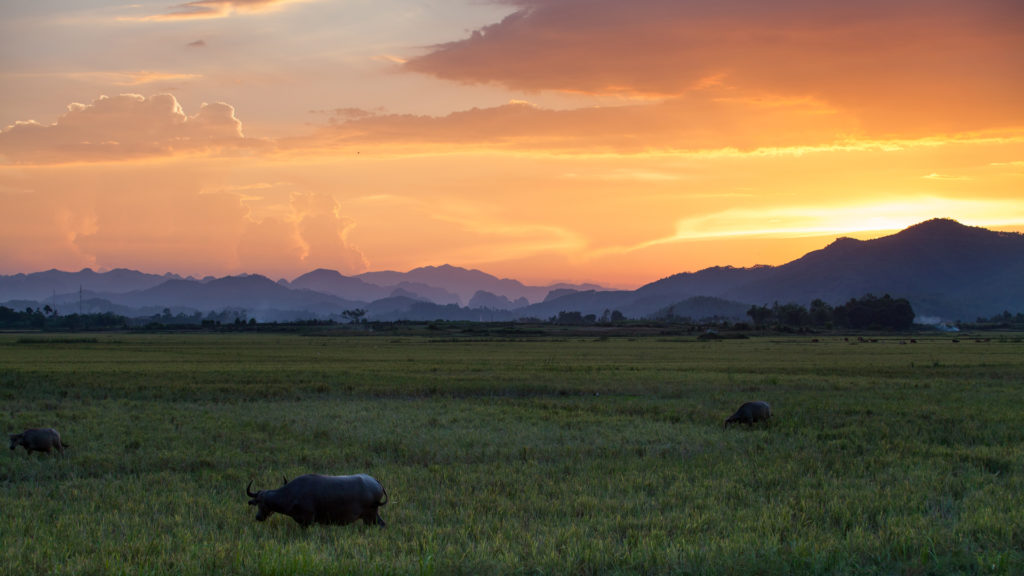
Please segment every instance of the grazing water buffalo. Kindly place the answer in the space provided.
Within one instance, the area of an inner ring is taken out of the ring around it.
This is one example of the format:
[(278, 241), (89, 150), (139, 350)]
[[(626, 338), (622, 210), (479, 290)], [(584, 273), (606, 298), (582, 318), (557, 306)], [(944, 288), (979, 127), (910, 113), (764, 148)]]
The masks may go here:
[(63, 455), (65, 448), (70, 446), (61, 442), (59, 433), (55, 430), (51, 428), (38, 428), (36, 429), (27, 429), (22, 433), (9, 435), (10, 441), (10, 449), (15, 450), (17, 446), (24, 446), (29, 455), (33, 451), (49, 453), (55, 448)]
[(288, 515), (304, 527), (313, 523), (330, 524), (347, 524), (361, 518), (365, 524), (384, 527), (385, 523), (378, 513), (378, 508), (387, 503), (387, 492), (376, 479), (364, 474), (345, 476), (328, 476), (316, 474), (307, 474), (285, 482), (279, 489), (251, 492), (252, 481), (247, 487), (246, 493), (251, 498), (247, 504), (259, 507), (255, 519), (262, 522), (276, 512)]
[(749, 425), (761, 421), (765, 421), (770, 423), (771, 413), (771, 407), (767, 402), (761, 401), (753, 401), (749, 402), (745, 402), (733, 415), (726, 419), (722, 429), (724, 429), (731, 423), (745, 423)]

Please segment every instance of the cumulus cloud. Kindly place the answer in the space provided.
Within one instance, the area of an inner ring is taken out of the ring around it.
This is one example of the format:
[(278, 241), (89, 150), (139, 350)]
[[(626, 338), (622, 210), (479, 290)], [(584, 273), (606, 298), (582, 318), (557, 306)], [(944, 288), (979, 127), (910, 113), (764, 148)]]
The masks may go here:
[(995, 123), (1024, 122), (1024, 110), (1013, 96), (1024, 90), (1024, 73), (1017, 55), (1024, 52), (1024, 4), (1013, 0), (983, 0), (967, 3), (951, 0), (866, 1), (854, 3), (824, 3), (810, 0), (686, 2), (675, 0), (508, 0), (517, 10), (500, 22), (475, 31), (466, 39), (435, 46), (404, 64), (406, 69), (464, 83), (495, 83), (515, 89), (634, 95), (666, 99), (698, 94), (705, 98), (814, 97), (858, 117), (864, 126), (875, 131), (954, 130), (990, 127)]
[(234, 115), (234, 108), (224, 103), (203, 104), (196, 114), (188, 117), (173, 95), (161, 94), (147, 98), (136, 94), (123, 94), (115, 97), (102, 96), (90, 104), (71, 104), (55, 123), (47, 125), (32, 121), (16, 123), (0, 131), (0, 156), (16, 162), (65, 162), (119, 159), (214, 147), (240, 143), (243, 139), (241, 123)]
[(349, 245), (348, 234), (355, 225), (354, 221), (341, 215), (341, 207), (335, 199), (328, 194), (308, 193), (298, 193), (292, 195), (292, 203), (296, 228), (302, 249), (301, 260), (309, 270), (317, 268), (329, 268), (348, 273), (364, 272), (368, 267), (368, 263), (361, 251)]
[[(269, 199), (256, 196), (243, 197), (243, 203), (254, 207), (255, 203), (270, 204), (250, 214), (238, 243), (238, 260), (243, 270), (265, 270), (283, 276), (299, 274), (318, 268), (334, 269), (346, 274), (357, 274), (368, 269), (368, 261), (361, 251), (350, 243), (348, 235), (355, 225), (354, 220), (343, 215), (340, 203), (329, 194), (309, 191), (292, 191), (284, 202), (275, 203)], [(255, 212), (263, 212), (264, 216), (258, 217)]]

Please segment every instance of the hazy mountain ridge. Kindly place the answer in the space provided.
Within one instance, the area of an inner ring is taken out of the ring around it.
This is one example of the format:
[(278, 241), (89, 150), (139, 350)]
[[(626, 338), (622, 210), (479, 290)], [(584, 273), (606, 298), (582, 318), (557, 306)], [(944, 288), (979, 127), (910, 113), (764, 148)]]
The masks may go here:
[(598, 285), (589, 284), (577, 285), (562, 283), (546, 286), (528, 286), (515, 279), (499, 278), (478, 270), (461, 268), (445, 264), (441, 266), (429, 266), (417, 268), (404, 273), (391, 271), (369, 272), (354, 276), (370, 283), (384, 286), (405, 283), (417, 283), (444, 289), (458, 296), (457, 304), (466, 305), (480, 291), (504, 297), (512, 301), (524, 298), (531, 303), (543, 300), (551, 290), (560, 289), (587, 290), (604, 288)]
[(180, 279), (180, 276), (170, 274), (160, 275), (148, 274), (126, 269), (116, 269), (101, 273), (86, 268), (78, 272), (67, 272), (54, 269), (37, 273), (0, 276), (0, 298), (7, 300), (23, 299), (30, 300), (40, 300), (57, 294), (78, 293), (80, 289), (96, 292), (122, 293), (151, 288), (172, 279)]
[(257, 274), (197, 279), (170, 274), (156, 275), (121, 269), (100, 273), (87, 268), (79, 272), (50, 271), (0, 277), (0, 302), (21, 308), (49, 304), (62, 312), (103, 311), (142, 316), (164, 308), (189, 314), (240, 308), (257, 320), (340, 319), (345, 310), (362, 308), (370, 320), (511, 320), (527, 317), (546, 319), (564, 311), (601, 316), (616, 309), (631, 319), (671, 313), (692, 318), (730, 316), (743, 320), (743, 311), (751, 305), (794, 302), (805, 306), (819, 298), (835, 306), (868, 293), (909, 298), (918, 316), (968, 320), (1000, 313), (1024, 311), (1024, 235), (996, 232), (937, 218), (912, 226), (895, 234), (871, 240), (840, 239), (781, 266), (719, 267), (676, 274), (633, 290), (606, 290), (594, 285), (527, 286), (518, 281), (449, 265), (417, 268), (404, 273), (388, 271), (345, 276), (333, 270), (317, 269), (290, 281), (274, 281)]
[[(131, 316), (152, 315), (154, 310), (170, 309), (173, 314), (205, 313), (227, 309), (242, 309), (257, 320), (320, 319), (341, 319), (344, 310), (363, 308), (371, 319), (406, 319), (402, 313), (416, 311), (416, 316), (436, 315), (430, 319), (481, 315), (458, 312), (465, 294), (465, 302), (489, 311), (482, 315), (496, 319), (511, 319), (507, 313), (495, 317), (491, 309), (507, 311), (528, 305), (529, 298), (542, 299), (552, 290), (590, 288), (594, 285), (557, 284), (550, 287), (527, 286), (513, 280), (499, 279), (479, 271), (444, 266), (415, 269), (407, 273), (393, 272), (370, 273), (367, 277), (389, 281), (384, 285), (373, 284), (358, 276), (345, 276), (334, 270), (317, 269), (289, 281), (283, 279), (276, 282), (257, 273), (223, 277), (185, 278), (171, 274), (161, 276), (123, 269), (102, 273), (87, 269), (77, 272), (50, 271), (0, 277), (0, 303), (20, 308), (49, 305), (61, 312), (111, 312)], [(483, 288), (502, 291), (497, 294)]]

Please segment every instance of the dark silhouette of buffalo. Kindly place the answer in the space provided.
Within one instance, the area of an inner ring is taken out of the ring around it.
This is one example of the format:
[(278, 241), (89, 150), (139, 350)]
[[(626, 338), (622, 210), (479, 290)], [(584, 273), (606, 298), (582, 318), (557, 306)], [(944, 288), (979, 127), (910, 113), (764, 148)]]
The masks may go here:
[(284, 484), (276, 490), (251, 491), (252, 480), (245, 490), (250, 499), (248, 504), (259, 507), (255, 519), (263, 522), (275, 512), (288, 515), (305, 528), (313, 523), (345, 525), (362, 518), (365, 524), (384, 527), (385, 523), (377, 509), (388, 502), (387, 493), (381, 484), (373, 477), (363, 474), (344, 476), (330, 476), (315, 474), (308, 474), (297, 477), (290, 482), (285, 479)]
[(764, 421), (770, 424), (771, 412), (771, 407), (767, 402), (761, 401), (750, 401), (743, 404), (730, 417), (726, 419), (722, 429), (725, 429), (730, 423), (744, 423), (751, 425), (760, 421)]
[(59, 451), (63, 455), (65, 448), (70, 446), (62, 442), (59, 434), (55, 429), (49, 428), (36, 428), (32, 429), (28, 429), (19, 434), (13, 434), (9, 435), (10, 441), (10, 449), (15, 450), (17, 446), (23, 446), (30, 455), (34, 451), (49, 453), (54, 449)]

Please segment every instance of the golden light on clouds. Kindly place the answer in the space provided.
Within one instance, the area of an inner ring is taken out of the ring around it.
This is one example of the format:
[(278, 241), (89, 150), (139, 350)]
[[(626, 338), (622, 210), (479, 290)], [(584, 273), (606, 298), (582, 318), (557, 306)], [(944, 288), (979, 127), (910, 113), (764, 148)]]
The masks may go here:
[(207, 20), (227, 18), (234, 15), (259, 14), (276, 12), (282, 10), (288, 5), (312, 0), (198, 0), (175, 5), (165, 12), (143, 16), (130, 17), (122, 15), (121, 20), (156, 21), (199, 20)]
[(82, 72), (66, 74), (69, 78), (126, 87), (140, 86), (146, 84), (195, 80), (200, 79), (201, 75), (197, 74), (162, 72), (142, 70), (134, 72)]
[(109, 5), (86, 16), (71, 2), (56, 2), (50, 10), (19, 3), (0, 27), (0, 75), (9, 87), (0, 99), (0, 272), (117, 267), (198, 275), (251, 272), (290, 278), (322, 266), (345, 274), (451, 263), (532, 282), (585, 281), (632, 287), (675, 273), (715, 265), (781, 264), (845, 235), (870, 238), (939, 216), (997, 229), (1024, 228), (1020, 194), (1024, 185), (1024, 71), (1016, 55), (1024, 52), (1024, 5), (1011, 0), (875, 2), (837, 5), (806, 0), (697, 2), (669, 0), (519, 0), (424, 7), (397, 0), (368, 3), (202, 0), (163, 7)]
[(678, 221), (676, 233), (670, 241), (708, 239), (718, 237), (818, 237), (836, 234), (863, 234), (882, 231), (896, 231), (919, 223), (922, 209), (935, 214), (959, 214), (964, 220), (983, 226), (999, 228), (1024, 218), (1024, 205), (1009, 199), (989, 199), (967, 200), (936, 197), (921, 197), (892, 202), (873, 202), (869, 204), (834, 205), (827, 208), (812, 206), (789, 206), (781, 209), (752, 211), (739, 209)]

